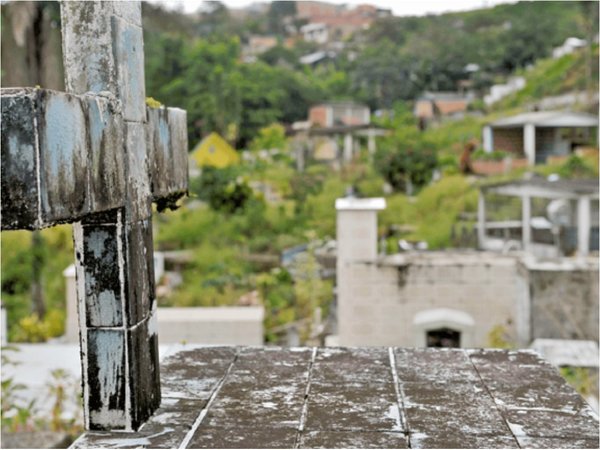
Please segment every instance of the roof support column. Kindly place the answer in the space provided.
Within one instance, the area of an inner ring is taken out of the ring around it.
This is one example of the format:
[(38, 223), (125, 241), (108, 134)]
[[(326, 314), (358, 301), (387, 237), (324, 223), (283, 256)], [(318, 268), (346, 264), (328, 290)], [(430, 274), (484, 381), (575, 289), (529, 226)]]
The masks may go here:
[(493, 131), (491, 125), (487, 125), (483, 127), (482, 135), (483, 147), (483, 148), (485, 152), (489, 153), (493, 152), (494, 148), (493, 143)]
[(376, 149), (375, 135), (373, 130), (369, 128), (368, 133), (368, 152), (371, 157), (375, 155)]
[(531, 165), (535, 165), (536, 142), (535, 129), (535, 125), (531, 123), (524, 124), (523, 140), (524, 138), (524, 152), (529, 164)]
[(347, 164), (351, 162), (353, 157), (353, 138), (352, 134), (349, 132), (344, 135), (344, 140), (343, 155), (344, 164)]
[(531, 247), (531, 196), (524, 196), (521, 198), (522, 202), (522, 243), (524, 251), (530, 251)]
[(485, 196), (484, 191), (480, 189), (479, 191), (478, 204), (478, 231), (477, 229), (478, 237), (478, 246), (480, 249), (484, 249), (485, 241), (486, 237), (485, 220), (486, 215), (485, 208)]
[(577, 224), (578, 256), (583, 257), (587, 256), (589, 253), (590, 230), (591, 218), (590, 210), (591, 204), (589, 197), (582, 197), (578, 199), (577, 218), (578, 216)]

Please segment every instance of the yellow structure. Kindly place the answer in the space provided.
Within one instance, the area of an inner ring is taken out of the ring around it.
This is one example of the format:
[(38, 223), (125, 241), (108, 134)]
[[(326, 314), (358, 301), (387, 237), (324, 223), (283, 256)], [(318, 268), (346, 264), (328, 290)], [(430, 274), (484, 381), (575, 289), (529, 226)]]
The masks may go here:
[(191, 153), (190, 157), (195, 163), (197, 167), (214, 166), (212, 167), (222, 168), (239, 163), (240, 159), (239, 153), (219, 135), (213, 131), (201, 141), (194, 149)]

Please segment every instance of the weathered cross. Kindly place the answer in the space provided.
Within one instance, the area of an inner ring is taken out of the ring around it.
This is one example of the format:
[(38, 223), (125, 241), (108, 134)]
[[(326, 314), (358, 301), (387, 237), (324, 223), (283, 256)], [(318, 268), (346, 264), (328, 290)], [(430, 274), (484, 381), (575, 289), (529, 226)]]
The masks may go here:
[(67, 93), (38, 89), (3, 89), (1, 98), (2, 230), (37, 229), (73, 221), (77, 275), (85, 423), (87, 429), (137, 429), (160, 404), (160, 392), (151, 217), (151, 202), (157, 202), (159, 210), (171, 205), (187, 191), (187, 136), (185, 111), (171, 108), (146, 108), (145, 101), (143, 45), (140, 2), (78, 1), (61, 3), (64, 64)]

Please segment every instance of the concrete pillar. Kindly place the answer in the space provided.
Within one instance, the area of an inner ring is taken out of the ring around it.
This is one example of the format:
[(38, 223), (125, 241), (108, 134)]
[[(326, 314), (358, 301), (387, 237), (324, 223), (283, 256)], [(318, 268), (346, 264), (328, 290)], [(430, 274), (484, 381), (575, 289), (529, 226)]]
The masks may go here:
[(487, 125), (483, 127), (482, 136), (483, 150), (489, 153), (490, 153), (494, 150), (493, 141), (493, 131), (491, 126)]
[(353, 137), (351, 133), (344, 134), (343, 160), (344, 164), (350, 163), (352, 161), (353, 153)]
[(524, 251), (530, 251), (531, 247), (531, 197), (527, 196), (522, 196), (522, 243)]
[(336, 200), (337, 220), (337, 262), (338, 266), (347, 264), (353, 261), (366, 261), (376, 259), (378, 252), (377, 211), (385, 209), (386, 203), (384, 198), (370, 198), (366, 199), (352, 198), (342, 198)]
[(63, 275), (65, 279), (66, 291), (66, 321), (64, 338), (67, 343), (79, 343), (79, 327), (77, 307), (77, 293), (76, 272), (75, 265), (72, 264), (63, 271)]
[(480, 189), (478, 200), (478, 227), (477, 231), (478, 235), (478, 247), (483, 250), (485, 247), (486, 231), (485, 226), (486, 219), (485, 196), (484, 192)]
[(368, 152), (371, 157), (375, 154), (376, 150), (376, 142), (374, 133), (371, 129), (368, 132)]
[(336, 282), (338, 329), (339, 340), (340, 345), (348, 345), (348, 338), (355, 335), (352, 329), (352, 321), (347, 319), (354, 316), (353, 306), (358, 302), (354, 288), (360, 281), (356, 279), (356, 270), (367, 270), (364, 265), (358, 265), (357, 262), (372, 261), (376, 260), (378, 252), (377, 211), (385, 209), (386, 204), (384, 198), (359, 199), (355, 198), (341, 198), (336, 200), (337, 220), (337, 230), (336, 234), (337, 246), (337, 257)]
[(590, 231), (591, 221), (591, 213), (590, 215), (591, 203), (589, 197), (583, 197), (578, 199), (577, 216), (577, 223), (578, 256), (583, 257), (587, 256), (589, 253)]
[(535, 131), (535, 126), (529, 123), (524, 125), (524, 130), (523, 135), (524, 143), (523, 141), (524, 152), (529, 164), (531, 165), (535, 165), (536, 144)]

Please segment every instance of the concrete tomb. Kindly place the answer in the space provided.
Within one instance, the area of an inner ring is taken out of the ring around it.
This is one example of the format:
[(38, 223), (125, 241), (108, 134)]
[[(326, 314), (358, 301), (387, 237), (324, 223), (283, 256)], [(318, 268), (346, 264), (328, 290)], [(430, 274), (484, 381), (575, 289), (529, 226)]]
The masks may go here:
[(137, 429), (161, 403), (156, 329), (151, 210), (151, 202), (156, 202), (159, 210), (175, 206), (176, 200), (187, 193), (187, 132), (185, 111), (172, 108), (147, 108), (145, 104), (143, 44), (140, 2), (76, 2), (62, 2), (61, 10), (66, 93), (30, 88), (2, 89), (2, 181), (2, 230), (38, 229), (61, 223), (74, 223), (74, 228), (85, 420), (87, 429)]
[(552, 367), (531, 351), (378, 348), (274, 348), (212, 347), (183, 351), (169, 357), (163, 362), (163, 402), (156, 414), (136, 433), (88, 432), (73, 444), (73, 448), (435, 448), (598, 448), (598, 420), (592, 410)]

